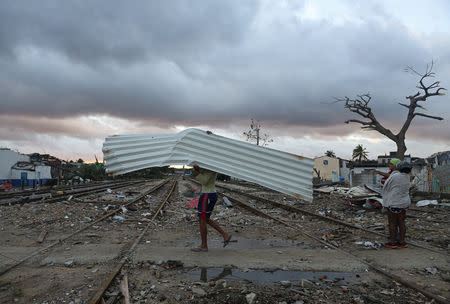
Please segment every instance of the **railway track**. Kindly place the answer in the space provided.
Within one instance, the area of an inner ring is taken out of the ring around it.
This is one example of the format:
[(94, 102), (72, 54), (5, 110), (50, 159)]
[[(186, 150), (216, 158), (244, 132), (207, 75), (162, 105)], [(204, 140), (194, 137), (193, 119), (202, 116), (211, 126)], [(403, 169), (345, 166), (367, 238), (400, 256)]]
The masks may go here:
[[(153, 224), (157, 216), (158, 216), (173, 193), (177, 184), (177, 180), (174, 180), (169, 190), (162, 201), (156, 209), (152, 211), (152, 216), (148, 223), (139, 235), (132, 240), (128, 245), (130, 246), (123, 255), (119, 262), (114, 265), (112, 270), (110, 274), (106, 276), (106, 280), (103, 281), (98, 289), (93, 296), (89, 299), (88, 304), (106, 303), (107, 300), (112, 303), (121, 299), (116, 295), (105, 301), (105, 297), (104, 295), (106, 291), (113, 283), (114, 278), (119, 275), (122, 268), (125, 264), (130, 258), (137, 246)], [(122, 296), (126, 297), (125, 303), (129, 302), (128, 294), (126, 291), (122, 291)], [(128, 282), (124, 284), (128, 287)]]
[[(187, 198), (177, 198), (173, 192), (180, 184), (167, 180), (156, 185), (141, 184), (133, 189), (129, 186), (119, 192), (114, 192), (110, 197), (126, 192), (134, 194), (111, 202), (94, 193), (91, 198), (65, 203), (48, 204), (47, 212), (51, 212), (53, 205), (57, 209), (72, 208), (71, 204), (77, 205), (68, 211), (80, 213), (64, 226), (49, 223), (48, 231), (61, 231), (45, 241), (43, 246), (25, 257), (7, 256), (15, 260), (7, 269), (3, 268), (0, 277), (0, 302), (6, 301), (4, 288), (13, 289), (17, 286), (26, 291), (36, 283), (36, 278), (48, 278), (52, 285), (39, 288), (51, 292), (48, 296), (40, 295), (40, 302), (35, 302), (30, 294), (22, 295), (23, 303), (38, 303), (51, 298), (48, 303), (68, 303), (77, 299), (81, 303), (116, 303), (129, 293), (132, 303), (144, 303), (144, 298), (153, 303), (164, 301), (163, 293), (167, 299), (181, 303), (205, 303), (205, 298), (193, 302), (198, 297), (186, 281), (185, 276), (193, 265), (191, 259), (200, 262), (205, 255), (190, 252), (188, 247), (195, 246), (199, 240), (196, 210), (187, 210), (184, 202)], [(237, 189), (220, 188), (237, 208), (227, 209), (221, 205), (214, 210), (219, 219), (223, 216), (231, 218), (223, 223), (225, 229), (233, 228), (234, 240), (239, 241), (225, 249), (221, 248), (221, 239), (212, 230), (209, 256), (213, 260), (233, 256), (253, 260), (252, 255), (259, 256), (258, 261), (266, 250), (245, 251), (245, 236), (252, 238), (248, 233), (264, 238), (273, 236), (287, 242), (298, 244), (293, 248), (300, 265), (306, 261), (302, 255), (306, 252), (332, 251), (343, 255), (380, 274), (386, 280), (393, 280), (403, 285), (401, 293), (408, 294), (409, 287), (439, 303), (447, 303), (439, 295), (439, 289), (415, 285), (399, 273), (377, 263), (378, 259), (363, 253), (384, 251), (366, 250), (355, 244), (356, 240), (374, 239), (379, 241), (384, 240), (385, 234), (328, 216), (321, 216), (312, 211), (281, 203), (251, 194), (231, 192)], [(294, 296), (311, 297), (316, 293), (300, 288), (281, 289), (287, 302), (291, 302)], [(155, 262), (159, 260), (186, 260), (186, 269), (172, 270)], [(243, 290), (215, 287), (208, 287), (216, 295), (240, 296)], [(335, 303), (352, 302), (344, 293)], [(33, 226), (18, 225), (25, 235)], [(208, 302), (229, 303), (226, 298), (221, 302), (207, 295)], [(31, 203), (23, 206), (26, 212), (32, 212)], [(183, 181), (184, 188), (199, 188), (188, 186), (192, 181)], [(85, 214), (94, 219), (88, 223), (84, 221)], [(278, 251), (274, 247), (272, 259), (277, 259)], [(16, 210), (14, 206), (9, 207), (3, 206), (3, 210)], [(328, 296), (336, 296), (335, 292), (329, 289)], [(370, 299), (380, 298), (373, 294), (367, 294)], [(240, 262), (238, 267), (247, 267), (246, 263)], [(440, 255), (435, 251), (428, 251), (435, 256)], [(156, 219), (165, 212), (168, 216)], [(165, 292), (163, 285), (171, 285)], [(149, 255), (141, 255), (149, 250)], [(247, 256), (239, 254), (247, 251)], [(243, 241), (243, 246), (236, 248)], [(427, 249), (417, 248), (423, 252)], [(399, 295), (392, 299), (400, 299)], [(168, 204), (170, 208), (163, 209)]]
[(83, 196), (101, 192), (107, 189), (111, 189), (111, 190), (130, 186), (131, 185), (141, 184), (146, 181), (122, 181), (108, 184), (92, 186), (72, 189), (63, 193), (59, 194), (53, 194), (50, 192), (45, 192), (38, 195), (32, 194), (12, 201), (8, 198), (3, 199), (3, 202), (0, 198), (0, 205), (13, 205), (31, 203), (45, 200), (45, 203), (51, 203), (73, 198), (78, 198)]
[[(308, 231), (314, 231), (314, 228), (310, 226), (304, 221), (300, 223), (298, 220), (287, 220), (288, 215), (284, 216), (277, 212), (277, 217), (271, 214), (265, 210), (264, 211), (255, 204), (251, 205), (240, 199), (235, 196), (231, 196), (230, 193), (252, 199), (260, 203), (264, 203), (269, 205), (269, 210), (273, 212), (273, 207), (279, 208), (286, 211), (309, 216), (334, 224), (375, 235), (381, 237), (383, 240), (378, 239), (380, 244), (387, 236), (384, 234), (351, 224), (329, 217), (314, 213), (310, 211), (292, 206), (287, 205), (250, 194), (228, 187), (220, 185), (215, 186), (226, 191), (221, 193), (236, 205), (262, 217), (268, 218), (279, 224), (283, 225), (290, 228), (296, 232), (290, 238), (302, 236), (315, 241), (325, 246), (344, 253), (350, 256), (381, 274), (409, 288), (411, 288), (425, 295), (438, 303), (448, 303), (448, 299), (440, 295), (434, 291), (429, 291), (425, 289), (413, 282), (396, 275), (357, 255), (358, 248), (355, 244), (354, 239), (354, 234), (349, 234), (340, 240), (340, 244), (333, 240), (333, 237), (328, 238), (326, 233), (317, 234)], [(416, 247), (444, 255), (448, 257), (448, 253), (438, 249), (425, 246), (409, 240), (408, 243)], [(339, 230), (331, 227), (330, 231), (337, 231)], [(350, 242), (344, 241), (350, 237)], [(361, 239), (360, 235), (357, 239)]]
[[(240, 191), (228, 187), (217, 185), (217, 187), (230, 191), (267, 204), (287, 211), (310, 216), (326, 221), (334, 223), (338, 225), (362, 231), (387, 239), (388, 235), (372, 230), (364, 228), (360, 225), (356, 225), (331, 217), (312, 212), (305, 209), (280, 203), (278, 202)], [(416, 241), (409, 240), (408, 243), (413, 246), (434, 252), (442, 254), (449, 254), (439, 248), (435, 248), (421, 244)]]
[[(96, 225), (102, 222), (106, 219), (111, 217), (120, 212), (124, 212), (124, 208), (138, 202), (146, 196), (154, 192), (160, 188), (168, 182), (168, 180), (166, 180), (148, 190), (143, 192), (136, 197), (132, 200), (109, 212), (99, 217), (90, 223), (77, 230), (72, 232), (64, 237), (60, 238), (46, 246), (43, 247), (26, 256), (26, 257), (16, 261), (16, 262), (1, 270), (0, 271), (0, 277), (15, 268), (19, 266), (28, 260), (36, 256), (45, 252), (54, 247), (63, 243), (95, 225)], [(94, 192), (88, 191), (89, 195)], [(121, 187), (125, 186), (122, 183), (120, 186)], [(129, 185), (127, 182), (127, 186)]]
[(0, 200), (13, 198), (16, 197), (36, 195), (49, 193), (59, 191), (63, 191), (70, 190), (79, 189), (96, 186), (101, 185), (113, 185), (118, 182), (112, 181), (106, 181), (104, 182), (92, 182), (85, 184), (66, 185), (60, 186), (56, 186), (52, 187), (44, 186), (41, 188), (34, 188), (20, 191), (16, 191), (0, 192)]

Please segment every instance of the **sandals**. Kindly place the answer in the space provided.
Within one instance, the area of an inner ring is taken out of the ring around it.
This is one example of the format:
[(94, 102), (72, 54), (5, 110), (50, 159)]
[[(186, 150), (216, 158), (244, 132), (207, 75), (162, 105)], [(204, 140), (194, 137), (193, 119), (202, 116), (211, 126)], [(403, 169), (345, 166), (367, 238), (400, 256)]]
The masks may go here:
[(389, 248), (393, 249), (398, 248), (398, 247), (397, 243), (388, 242), (388, 243), (383, 244), (383, 246)]
[(200, 247), (197, 247), (189, 249), (194, 252), (208, 252), (208, 249), (205, 249)]
[(229, 235), (229, 236), (224, 242), (223, 248), (224, 247), (225, 247), (230, 243), (232, 236), (233, 235)]

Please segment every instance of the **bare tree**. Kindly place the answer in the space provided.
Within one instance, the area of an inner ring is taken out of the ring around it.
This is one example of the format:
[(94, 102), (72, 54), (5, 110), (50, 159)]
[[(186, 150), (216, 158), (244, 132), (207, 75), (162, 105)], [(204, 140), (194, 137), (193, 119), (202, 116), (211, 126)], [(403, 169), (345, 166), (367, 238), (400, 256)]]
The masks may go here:
[(265, 133), (261, 135), (261, 125), (258, 120), (251, 119), (250, 130), (247, 131), (242, 133), (247, 137), (247, 141), (251, 141), (256, 140), (256, 145), (260, 145), (261, 142), (263, 146), (267, 146), (269, 142), (273, 142), (273, 138), (272, 140), (269, 135)]
[(434, 62), (432, 61), (427, 67), (424, 74), (419, 73), (413, 68), (409, 66), (404, 70), (420, 77), (419, 83), (416, 87), (420, 90), (416, 94), (404, 97), (409, 100), (409, 104), (399, 103), (402, 106), (408, 108), (408, 115), (399, 132), (395, 134), (390, 130), (383, 126), (376, 118), (369, 104), (371, 97), (369, 93), (357, 96), (354, 100), (348, 97), (340, 98), (335, 98), (336, 102), (345, 101), (345, 108), (352, 112), (356, 113), (367, 120), (350, 119), (344, 123), (348, 123), (352, 122), (362, 124), (361, 128), (365, 130), (374, 130), (384, 135), (396, 143), (397, 149), (397, 157), (403, 159), (407, 148), (405, 144), (405, 139), (406, 133), (414, 117), (419, 116), (439, 120), (443, 120), (442, 117), (428, 115), (420, 112), (416, 112), (417, 108), (424, 110), (427, 110), (418, 102), (425, 102), (429, 97), (446, 95), (442, 91), (447, 89), (440, 87), (440, 82), (436, 81), (428, 85), (424, 83), (425, 81), (435, 77), (435, 73), (433, 71)]

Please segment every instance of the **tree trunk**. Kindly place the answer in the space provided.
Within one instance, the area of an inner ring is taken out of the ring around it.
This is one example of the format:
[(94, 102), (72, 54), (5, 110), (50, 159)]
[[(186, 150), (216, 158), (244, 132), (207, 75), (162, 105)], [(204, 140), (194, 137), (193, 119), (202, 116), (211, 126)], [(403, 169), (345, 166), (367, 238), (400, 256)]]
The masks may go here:
[(403, 161), (405, 153), (407, 149), (405, 143), (404, 139), (399, 139), (396, 141), (397, 149), (397, 158), (398, 158)]
[(256, 129), (256, 134), (257, 132), (256, 138), (257, 136), (256, 140), (257, 138), (257, 143), (256, 143), (259, 147), (259, 138), (260, 140), (259, 132), (260, 130), (258, 129), (260, 128)]

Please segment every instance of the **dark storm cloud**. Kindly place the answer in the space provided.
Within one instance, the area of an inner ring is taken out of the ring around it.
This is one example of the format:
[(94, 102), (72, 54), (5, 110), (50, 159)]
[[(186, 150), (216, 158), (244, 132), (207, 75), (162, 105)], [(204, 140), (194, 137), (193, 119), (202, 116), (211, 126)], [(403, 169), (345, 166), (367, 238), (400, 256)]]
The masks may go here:
[(131, 2), (103, 0), (85, 2), (81, 1), (45, 1), (1, 1), (0, 6), (1, 33), (0, 38), (0, 52), (6, 55), (13, 56), (17, 48), (29, 46), (45, 49), (51, 49), (62, 53), (73, 60), (88, 63), (109, 60), (126, 63), (144, 60), (149, 57), (170, 57), (187, 52), (188, 56), (197, 56), (206, 49), (219, 46), (223, 43), (232, 44), (238, 42), (245, 33), (243, 30), (256, 9), (254, 1), (247, 1), (238, 5), (230, 1), (209, 1), (207, 6), (198, 1), (135, 1)]
[[(244, 1), (197, 1), (148, 1), (136, 2), (96, 1), (92, 2), (62, 1), (1, 1), (0, 6), (0, 88), (2, 112), (8, 114), (57, 118), (93, 114), (106, 114), (123, 118), (195, 125), (214, 120), (216, 124), (226, 124), (230, 121), (252, 118), (269, 121), (281, 121), (286, 125), (319, 128), (333, 128), (353, 116), (345, 112), (342, 104), (332, 104), (333, 96), (342, 97), (369, 92), (373, 93), (373, 109), (379, 119), (395, 126), (403, 109), (397, 103), (405, 101), (403, 97), (416, 92), (417, 77), (402, 72), (405, 65), (414, 65), (420, 71), (430, 59), (437, 59), (438, 79), (442, 80), (443, 86), (450, 87), (448, 57), (449, 38), (430, 39), (426, 48), (423, 41), (412, 35), (404, 25), (384, 11), (382, 7), (375, 6), (376, 18), (362, 18), (359, 23), (344, 22), (337, 25), (325, 21), (303, 20), (282, 14), (266, 21), (260, 3)], [(449, 101), (447, 97), (434, 97), (427, 114), (444, 116), (448, 114)], [(369, 10), (375, 7), (369, 4), (362, 9)]]

